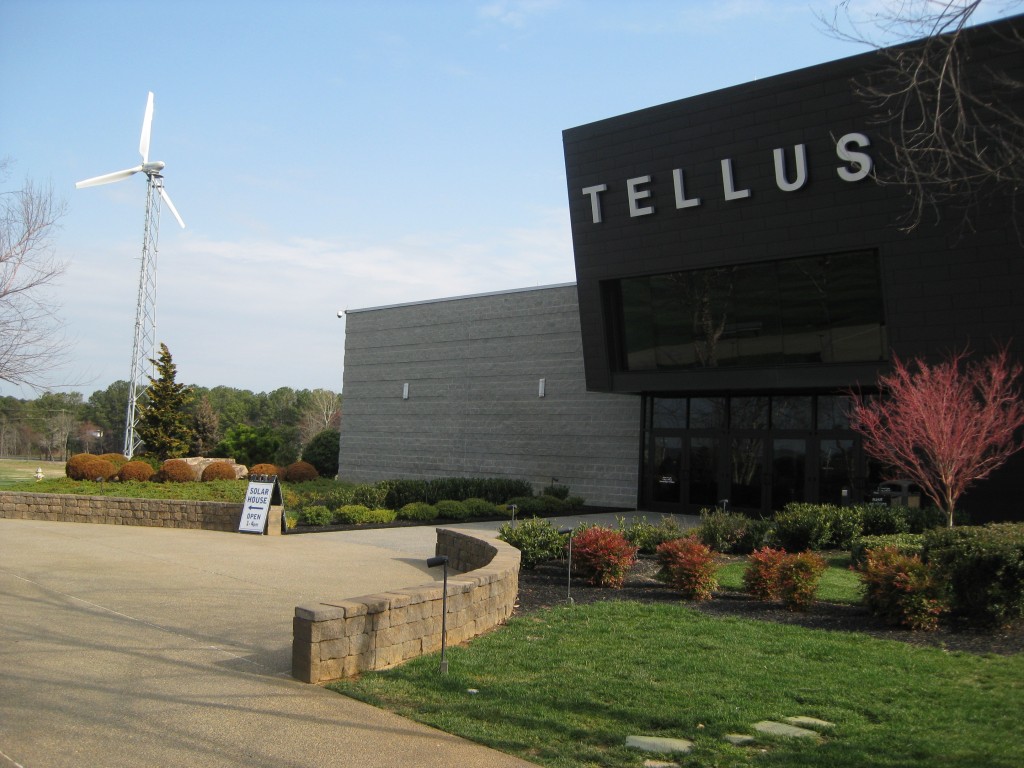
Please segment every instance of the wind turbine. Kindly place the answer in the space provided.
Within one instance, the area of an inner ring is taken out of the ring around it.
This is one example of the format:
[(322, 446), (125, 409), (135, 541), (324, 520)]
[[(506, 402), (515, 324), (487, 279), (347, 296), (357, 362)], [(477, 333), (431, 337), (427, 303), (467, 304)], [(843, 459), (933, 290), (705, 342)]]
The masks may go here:
[(161, 172), (166, 165), (163, 161), (149, 161), (149, 154), (154, 103), (154, 93), (149, 91), (143, 122), (139, 147), (142, 163), (135, 167), (76, 182), (77, 189), (118, 182), (140, 172), (145, 174), (148, 180), (144, 229), (131, 366), (130, 386), (125, 429), (124, 455), (131, 458), (143, 442), (137, 436), (138, 406), (148, 387), (145, 363), (155, 358), (157, 262), (161, 201), (166, 205), (182, 228), (185, 224), (164, 188)]

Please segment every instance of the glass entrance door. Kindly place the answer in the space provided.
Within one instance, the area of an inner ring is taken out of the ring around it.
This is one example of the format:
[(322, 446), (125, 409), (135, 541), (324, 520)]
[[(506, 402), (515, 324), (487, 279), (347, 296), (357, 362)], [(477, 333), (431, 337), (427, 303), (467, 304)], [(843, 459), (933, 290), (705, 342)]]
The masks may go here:
[(807, 460), (807, 440), (800, 438), (781, 438), (772, 440), (772, 464), (771, 509), (780, 510), (787, 504), (793, 502), (802, 502), (807, 500), (806, 486), (807, 474), (806, 468)]
[(653, 479), (652, 500), (660, 504), (680, 504), (682, 500), (681, 492), (682, 486), (682, 451), (683, 441), (681, 437), (675, 436), (654, 436), (653, 447)]

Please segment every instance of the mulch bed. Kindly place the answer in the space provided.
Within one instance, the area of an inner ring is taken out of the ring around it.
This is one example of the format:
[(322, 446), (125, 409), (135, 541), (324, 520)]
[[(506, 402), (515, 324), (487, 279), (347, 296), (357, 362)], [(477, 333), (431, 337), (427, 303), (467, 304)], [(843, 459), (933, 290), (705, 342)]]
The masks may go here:
[[(933, 632), (915, 632), (887, 626), (873, 617), (862, 606), (817, 602), (805, 613), (787, 611), (779, 604), (754, 600), (742, 593), (719, 590), (711, 601), (685, 603), (690, 607), (708, 615), (727, 616), (797, 625), (814, 629), (851, 632), (917, 645), (978, 654), (990, 653), (1008, 655), (1024, 652), (1024, 622), (1009, 628), (989, 631), (943, 627)], [(623, 600), (650, 603), (680, 603), (680, 595), (655, 577), (658, 567), (656, 561), (641, 558), (620, 590), (592, 586), (583, 577), (573, 574), (570, 596), (576, 605), (611, 600)], [(548, 562), (520, 572), (517, 614), (528, 613), (539, 609), (567, 605), (567, 572), (565, 562)]]

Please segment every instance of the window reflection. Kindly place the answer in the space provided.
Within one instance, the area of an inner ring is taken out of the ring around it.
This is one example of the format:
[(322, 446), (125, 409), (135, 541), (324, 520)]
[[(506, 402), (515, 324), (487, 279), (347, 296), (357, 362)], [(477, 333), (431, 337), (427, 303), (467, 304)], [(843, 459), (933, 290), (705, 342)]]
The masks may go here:
[(626, 369), (631, 371), (740, 366), (884, 360), (887, 352), (878, 258), (875, 252), (857, 253), (794, 259), (759, 264), (722, 267), (624, 279), (619, 282)]

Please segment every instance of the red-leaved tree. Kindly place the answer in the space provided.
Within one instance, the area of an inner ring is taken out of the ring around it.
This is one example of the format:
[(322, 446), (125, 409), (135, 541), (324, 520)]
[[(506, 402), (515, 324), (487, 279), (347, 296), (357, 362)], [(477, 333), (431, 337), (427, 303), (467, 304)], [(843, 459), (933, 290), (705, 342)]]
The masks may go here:
[(893, 355), (893, 373), (880, 377), (881, 397), (870, 399), (852, 392), (851, 427), (863, 436), (865, 452), (920, 485), (926, 494), (946, 513), (948, 525), (952, 528), (956, 501), (973, 482), (988, 476), (1024, 445), (1017, 432), (1024, 424), (1024, 408), (1018, 383), (1024, 368), (1011, 360), (1005, 348), (981, 361), (970, 361), (968, 349), (953, 353), (944, 361), (933, 365), (916, 358), (909, 366)]

